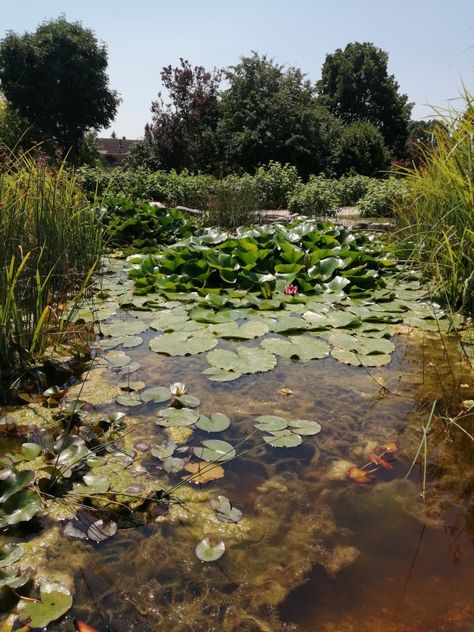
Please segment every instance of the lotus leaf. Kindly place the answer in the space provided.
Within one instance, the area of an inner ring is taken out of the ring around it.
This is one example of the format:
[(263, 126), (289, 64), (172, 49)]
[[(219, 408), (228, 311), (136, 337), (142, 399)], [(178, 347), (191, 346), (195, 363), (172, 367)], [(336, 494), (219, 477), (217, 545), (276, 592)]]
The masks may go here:
[(279, 431), (275, 431), (272, 435), (265, 435), (263, 438), (264, 441), (274, 447), (283, 448), (298, 447), (302, 442), (302, 437), (298, 434), (293, 433), (289, 430), (283, 430)]
[(201, 561), (206, 562), (211, 562), (216, 561), (222, 557), (225, 551), (225, 545), (223, 541), (218, 542), (213, 545), (209, 538), (205, 538), (200, 542), (199, 542), (195, 549), (196, 555)]
[(4, 568), (9, 566), (13, 564), (23, 557), (25, 553), (25, 549), (19, 544), (7, 544), (0, 548), (0, 568)]
[(88, 538), (97, 542), (101, 542), (115, 535), (117, 531), (117, 524), (113, 521), (105, 521), (101, 519), (95, 522), (88, 527), (87, 534)]
[(40, 497), (35, 491), (31, 490), (22, 489), (8, 498), (0, 507), (0, 528), (7, 525), (11, 525), (30, 520), (40, 510), (41, 504)]
[(202, 442), (202, 447), (194, 447), (193, 450), (195, 456), (202, 460), (211, 462), (218, 461), (224, 462), (235, 458), (236, 452), (232, 445), (224, 441), (218, 440), (207, 440)]
[(216, 337), (206, 333), (172, 332), (174, 333), (166, 333), (151, 340), (149, 344), (151, 350), (160, 353), (166, 354), (172, 356), (185, 356), (198, 354), (212, 349), (216, 346), (218, 341)]
[(198, 421), (199, 415), (196, 411), (186, 408), (176, 409), (178, 408), (166, 408), (159, 411), (159, 416), (163, 417), (163, 421), (158, 421), (157, 424), (166, 426), (179, 427), (189, 426)]
[(294, 420), (288, 422), (288, 426), (292, 431), (304, 436), (315, 435), (321, 431), (321, 427), (319, 423), (314, 421), (306, 420)]
[(19, 472), (10, 471), (9, 475), (0, 481), (0, 503), (5, 502), (8, 498), (29, 485), (35, 480), (35, 472), (31, 470), (24, 470)]
[(198, 422), (196, 423), (196, 427), (202, 430), (209, 432), (220, 432), (226, 429), (230, 426), (230, 419), (225, 415), (221, 413), (213, 413), (210, 418), (206, 416), (201, 415)]
[(271, 432), (283, 430), (287, 428), (288, 422), (283, 418), (278, 416), (270, 415), (263, 415), (258, 417), (257, 418), (255, 427), (265, 432)]
[(171, 399), (171, 393), (169, 388), (163, 387), (153, 387), (144, 390), (140, 395), (142, 402), (148, 402), (152, 401), (156, 403), (162, 403), (167, 401)]

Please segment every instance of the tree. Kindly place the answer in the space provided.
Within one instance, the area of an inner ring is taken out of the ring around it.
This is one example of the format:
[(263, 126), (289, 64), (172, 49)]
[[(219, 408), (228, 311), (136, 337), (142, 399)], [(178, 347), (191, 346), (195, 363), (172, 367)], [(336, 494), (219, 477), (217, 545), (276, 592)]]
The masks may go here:
[(3, 94), (20, 116), (30, 122), (33, 130), (49, 149), (59, 148), (63, 153), (70, 151), (73, 159), (86, 133), (107, 126), (116, 114), (119, 101), (117, 93), (109, 88), (107, 73), (107, 52), (105, 46), (99, 44), (93, 32), (77, 22), (70, 23), (62, 17), (40, 25), (35, 32), (21, 35), (9, 32), (0, 44), (0, 81)]
[(179, 171), (183, 169), (212, 171), (216, 161), (215, 131), (218, 117), (218, 92), (220, 80), (220, 71), (207, 72), (203, 66), (192, 67), (188, 61), (181, 58), (179, 67), (174, 68), (170, 65), (162, 69), (161, 74), (162, 83), (168, 94), (171, 101), (165, 105), (160, 92), (158, 100), (152, 103), (152, 123), (145, 126), (145, 139), (134, 147), (129, 162), (148, 166), (154, 168), (175, 169)]
[(364, 121), (355, 121), (345, 127), (341, 135), (339, 149), (338, 175), (349, 173), (355, 173), (368, 176), (373, 176), (387, 169), (389, 165), (389, 153), (384, 143), (383, 136), (375, 126), (368, 122)]
[(287, 69), (271, 60), (254, 52), (251, 56), (241, 58), (240, 63), (226, 70), (225, 74), (229, 87), (222, 95), (220, 105), (220, 117), (218, 125), (218, 137), (227, 168), (237, 170), (252, 171), (260, 165), (268, 164), (272, 160), (295, 165), (303, 177), (321, 170), (326, 164), (327, 147), (324, 138), (324, 128), (331, 125), (326, 111), (317, 105), (314, 90), (299, 69), (291, 67)]
[(317, 89), (321, 103), (329, 108), (332, 113), (347, 123), (362, 120), (372, 123), (381, 133), (388, 148), (398, 155), (403, 153), (408, 134), (408, 126), (412, 107), (406, 95), (399, 93), (399, 86), (393, 75), (389, 75), (387, 69), (388, 57), (387, 53), (367, 42), (363, 43), (355, 42), (347, 45), (344, 50), (338, 49), (332, 54), (328, 54), (323, 65), (321, 80), (317, 82)]

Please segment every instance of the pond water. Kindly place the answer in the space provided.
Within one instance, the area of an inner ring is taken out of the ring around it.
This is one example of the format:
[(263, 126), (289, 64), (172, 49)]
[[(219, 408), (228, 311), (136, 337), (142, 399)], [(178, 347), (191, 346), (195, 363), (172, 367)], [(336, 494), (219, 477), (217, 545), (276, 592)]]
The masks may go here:
[[(279, 357), (272, 371), (247, 375), (230, 382), (210, 381), (204, 372), (208, 366), (204, 354), (172, 358), (152, 352), (147, 345), (157, 332), (141, 331), (142, 343), (124, 351), (141, 366), (127, 377), (99, 356), (83, 384), (70, 392), (89, 402), (98, 416), (120, 409), (113, 401), (125, 380), (141, 380), (147, 388), (185, 381), (189, 393), (199, 399), (201, 414), (224, 413), (232, 421), (229, 428), (211, 437), (227, 441), (237, 448), (237, 458), (224, 463), (224, 477), (201, 485), (180, 484), (185, 473), (165, 474), (160, 460), (150, 455), (150, 447), (176, 436), (171, 429), (156, 424), (158, 412), (169, 404), (151, 402), (121, 409), (129, 413), (123, 450), (136, 458), (130, 468), (135, 484), (143, 487), (145, 481), (159, 481), (164, 489), (173, 488), (171, 505), (150, 504), (144, 512), (120, 511), (117, 535), (99, 543), (65, 537), (51, 518), (37, 518), (13, 532), (13, 541), (31, 542), (39, 573), (72, 586), (74, 606), (60, 623), (50, 623), (48, 630), (73, 631), (75, 616), (103, 632), (205, 631), (384, 632), (474, 631), (474, 505), (473, 446), (466, 437), (441, 426), (431, 429), (423, 493), (423, 458), (409, 471), (435, 399), (446, 414), (455, 415), (464, 400), (474, 399), (474, 379), (462, 357), (455, 339), (406, 327), (391, 331), (395, 349), (388, 364), (372, 368), (344, 364), (330, 356), (305, 362)], [(318, 421), (322, 432), (302, 437), (301, 445), (291, 448), (273, 447), (262, 441), (263, 433), (255, 429), (255, 419), (262, 415)], [(208, 501), (224, 494), (244, 515), (237, 525), (217, 521)], [(196, 544), (205, 536), (225, 541), (225, 554), (215, 562), (201, 562), (195, 555)], [(370, 483), (359, 484), (346, 476), (350, 466), (370, 470)], [(154, 312), (126, 312), (115, 310), (124, 323), (138, 316), (149, 324)], [(198, 445), (211, 434), (196, 428), (181, 444)], [(369, 454), (383, 454), (391, 469), (370, 465)], [(92, 523), (86, 506), (78, 522)], [(219, 344), (233, 350), (240, 344), (227, 339)], [(395, 443), (397, 450), (379, 448)], [(4, 451), (14, 448), (13, 438)], [(3, 602), (5, 613), (12, 602)], [(257, 346), (255, 339), (244, 344)]]

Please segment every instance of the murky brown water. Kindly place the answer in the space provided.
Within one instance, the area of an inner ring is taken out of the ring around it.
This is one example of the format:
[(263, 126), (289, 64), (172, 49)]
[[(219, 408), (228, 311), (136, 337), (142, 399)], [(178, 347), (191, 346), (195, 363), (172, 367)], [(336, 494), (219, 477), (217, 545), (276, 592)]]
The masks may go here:
[[(208, 631), (389, 632), (474, 631), (474, 446), (458, 435), (436, 433), (430, 441), (426, 495), (420, 496), (420, 469), (415, 466), (408, 480), (404, 480), (421, 437), (420, 424), (427, 419), (434, 398), (453, 414), (460, 400), (474, 397), (474, 381), (454, 350), (448, 363), (441, 343), (413, 334), (397, 338), (397, 349), (389, 366), (370, 370), (342, 365), (331, 358), (304, 363), (280, 359), (275, 370), (223, 384), (209, 382), (201, 373), (206, 364), (202, 357), (168, 358), (149, 352), (145, 345), (126, 352), (144, 366), (133, 378), (145, 381), (148, 387), (182, 380), (200, 401), (202, 413), (223, 412), (233, 421), (231, 427), (217, 437), (236, 444), (252, 433), (255, 416), (265, 414), (317, 420), (323, 428), (319, 436), (305, 437), (301, 447), (287, 450), (261, 446), (225, 465), (225, 478), (203, 486), (203, 493), (226, 495), (245, 514), (245, 529), (221, 531), (227, 546), (225, 555), (215, 564), (201, 563), (193, 550), (205, 532), (207, 496), (187, 498), (185, 492), (171, 519), (150, 515), (144, 525), (130, 529), (124, 517), (117, 536), (99, 545), (62, 539), (50, 548), (45, 565), (54, 571), (74, 569), (74, 606), (64, 623), (49, 630), (73, 630), (72, 618), (77, 615), (102, 632)], [(400, 449), (390, 471), (376, 471), (371, 485), (358, 485), (347, 480), (335, 480), (331, 473), (334, 462), (343, 459), (363, 466), (369, 447), (395, 440)], [(151, 403), (132, 415), (142, 422), (137, 428), (137, 438), (162, 440), (163, 430), (154, 424), (156, 406)], [(240, 453), (260, 443), (254, 435), (240, 449)], [(145, 461), (154, 476), (163, 476), (150, 459)], [(282, 386), (294, 391), (290, 396), (281, 394)], [(202, 439), (206, 433), (194, 431), (193, 438)], [(381, 390), (376, 380), (389, 390)]]

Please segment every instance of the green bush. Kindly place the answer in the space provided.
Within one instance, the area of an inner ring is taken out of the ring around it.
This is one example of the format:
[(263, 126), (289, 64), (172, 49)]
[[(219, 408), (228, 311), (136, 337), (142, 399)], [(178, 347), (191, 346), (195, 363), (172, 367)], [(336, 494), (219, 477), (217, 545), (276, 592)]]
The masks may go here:
[(369, 184), (366, 194), (359, 200), (358, 205), (362, 217), (392, 217), (396, 208), (402, 204), (408, 190), (406, 182), (402, 179), (392, 177), (379, 180), (373, 178)]
[(290, 211), (309, 216), (321, 215), (330, 216), (335, 215), (337, 209), (339, 205), (338, 201), (336, 181), (327, 178), (323, 176), (311, 176), (309, 182), (304, 185), (300, 185), (290, 197), (288, 207)]
[(257, 202), (260, 209), (277, 209), (286, 208), (290, 197), (297, 187), (302, 181), (295, 166), (287, 164), (283, 165), (280, 162), (270, 161), (267, 166), (262, 166), (257, 169), (254, 177), (257, 197)]
[(337, 167), (339, 174), (354, 173), (369, 176), (385, 171), (389, 165), (389, 153), (381, 133), (375, 126), (368, 122), (364, 121), (355, 121), (343, 129), (340, 140), (338, 165)]
[(369, 177), (361, 175), (351, 175), (347, 176), (342, 176), (337, 182), (336, 190), (340, 206), (355, 206), (358, 202), (367, 192), (371, 182)]

